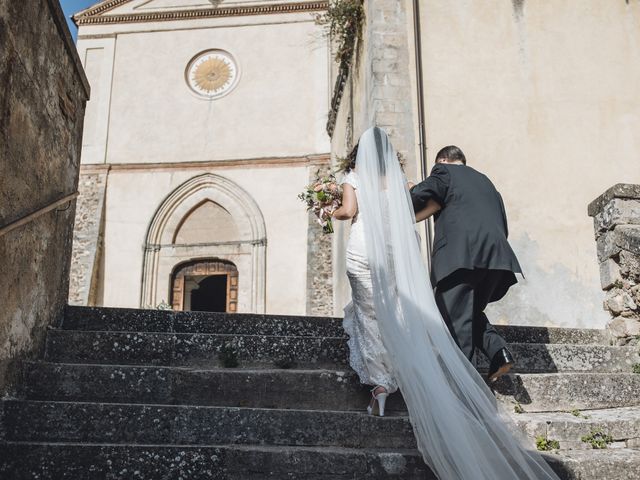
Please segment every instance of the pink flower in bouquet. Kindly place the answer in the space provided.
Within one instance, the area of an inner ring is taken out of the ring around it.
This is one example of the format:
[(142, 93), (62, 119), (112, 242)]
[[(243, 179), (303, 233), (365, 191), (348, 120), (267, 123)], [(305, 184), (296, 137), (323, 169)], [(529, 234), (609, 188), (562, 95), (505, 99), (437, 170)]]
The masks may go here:
[(323, 228), (324, 233), (333, 233), (333, 227), (331, 218), (334, 211), (341, 206), (342, 198), (342, 188), (338, 184), (334, 176), (330, 175), (326, 177), (319, 177), (304, 190), (298, 197), (307, 204), (307, 210), (311, 212), (315, 215), (318, 222)]

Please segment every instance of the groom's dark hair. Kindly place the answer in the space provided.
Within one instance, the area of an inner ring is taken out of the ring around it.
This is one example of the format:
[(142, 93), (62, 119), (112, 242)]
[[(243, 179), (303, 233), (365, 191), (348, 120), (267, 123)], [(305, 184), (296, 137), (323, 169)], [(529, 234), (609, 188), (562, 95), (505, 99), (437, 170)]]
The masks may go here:
[(438, 160), (461, 161), (466, 166), (466, 158), (464, 154), (460, 148), (454, 145), (450, 145), (443, 148), (437, 153), (436, 158), (436, 164)]

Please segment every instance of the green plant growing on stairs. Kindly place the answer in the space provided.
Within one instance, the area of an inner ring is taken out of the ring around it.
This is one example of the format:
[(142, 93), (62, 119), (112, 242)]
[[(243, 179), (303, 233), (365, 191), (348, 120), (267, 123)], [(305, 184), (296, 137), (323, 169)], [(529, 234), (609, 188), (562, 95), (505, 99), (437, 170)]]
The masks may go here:
[(579, 418), (588, 419), (589, 417), (589, 416), (582, 414), (579, 409), (575, 409), (569, 412), (574, 416)]
[(276, 357), (273, 361), (275, 367), (281, 369), (290, 369), (296, 367), (296, 362), (294, 357), (291, 353), (286, 353)]
[(235, 347), (230, 341), (222, 345), (218, 353), (218, 357), (223, 367), (228, 368), (233, 368), (238, 367), (239, 363), (238, 358), (237, 351)]
[(558, 440), (550, 439), (548, 437), (540, 435), (536, 437), (536, 446), (537, 450), (542, 451), (547, 451), (556, 450), (560, 448), (560, 444)]
[(156, 307), (157, 310), (171, 310), (173, 309), (172, 306), (163, 299)]
[(517, 400), (514, 406), (514, 412), (518, 414), (526, 413), (523, 407), (521, 405)]
[(587, 443), (591, 445), (593, 449), (606, 449), (610, 443), (613, 443), (613, 437), (605, 432), (600, 428), (596, 428), (591, 430), (589, 434), (581, 437), (581, 442)]
[(634, 363), (632, 367), (632, 372), (636, 374), (640, 374), (640, 363)]

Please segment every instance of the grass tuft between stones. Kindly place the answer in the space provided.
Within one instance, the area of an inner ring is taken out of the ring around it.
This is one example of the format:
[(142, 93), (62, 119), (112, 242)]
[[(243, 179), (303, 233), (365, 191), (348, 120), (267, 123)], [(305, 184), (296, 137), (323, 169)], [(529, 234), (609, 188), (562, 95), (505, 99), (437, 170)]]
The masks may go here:
[(596, 428), (591, 430), (589, 434), (581, 437), (581, 442), (587, 443), (591, 445), (593, 449), (606, 449), (610, 443), (613, 443), (613, 437), (605, 432), (600, 428)]
[(223, 367), (228, 368), (234, 368), (239, 366), (238, 356), (237, 351), (235, 347), (230, 341), (222, 345), (218, 353), (218, 357)]
[(560, 443), (558, 440), (550, 439), (546, 437), (541, 435), (541, 436), (536, 437), (536, 446), (537, 450), (542, 451), (547, 451), (556, 450), (560, 448)]
[(589, 416), (582, 414), (579, 409), (575, 409), (570, 411), (570, 413), (574, 416), (579, 418), (588, 419), (589, 417)]

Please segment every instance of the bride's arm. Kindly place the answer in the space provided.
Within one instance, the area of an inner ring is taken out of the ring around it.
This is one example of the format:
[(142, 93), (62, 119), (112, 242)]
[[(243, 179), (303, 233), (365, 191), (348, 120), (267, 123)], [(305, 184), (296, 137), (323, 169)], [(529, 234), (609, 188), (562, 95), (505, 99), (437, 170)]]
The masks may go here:
[(353, 186), (347, 183), (343, 183), (343, 191), (342, 204), (337, 210), (333, 212), (333, 217), (339, 220), (347, 220), (351, 219), (356, 215), (357, 211), (357, 201), (355, 193)]
[(416, 223), (424, 220), (430, 217), (442, 209), (441, 205), (434, 200), (433, 199), (429, 199), (424, 209), (420, 210), (421, 211), (416, 212)]

